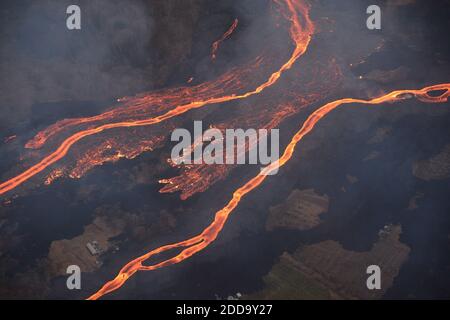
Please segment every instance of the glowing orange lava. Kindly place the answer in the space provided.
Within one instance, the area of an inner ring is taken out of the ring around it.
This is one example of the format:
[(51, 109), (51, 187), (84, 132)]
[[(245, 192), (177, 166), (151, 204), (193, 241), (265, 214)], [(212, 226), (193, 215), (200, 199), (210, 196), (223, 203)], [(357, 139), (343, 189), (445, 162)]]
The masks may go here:
[[(435, 103), (446, 102), (450, 94), (450, 83), (446, 83), (427, 87), (419, 90), (397, 90), (377, 98), (367, 100), (348, 98), (340, 99), (329, 103), (321, 107), (312, 113), (306, 120), (299, 131), (295, 134), (279, 159), (263, 169), (261, 173), (250, 180), (234, 192), (232, 198), (225, 207), (216, 212), (214, 220), (203, 232), (198, 235), (184, 241), (160, 247), (145, 254), (131, 261), (122, 268), (114, 279), (108, 282), (98, 291), (87, 299), (91, 300), (95, 300), (119, 288), (134, 274), (138, 271), (146, 271), (153, 270), (175, 264), (185, 260), (206, 247), (215, 240), (222, 229), (229, 216), (237, 206), (243, 197), (251, 191), (258, 187), (266, 178), (271, 171), (283, 166), (290, 160), (297, 144), (304, 136), (308, 134), (323, 117), (339, 106), (352, 103), (368, 104), (373, 105), (388, 102), (394, 102), (410, 98), (414, 96), (421, 101), (426, 102)], [(143, 262), (156, 255), (177, 248), (185, 248), (180, 253), (173, 257), (149, 266), (144, 266)], [(440, 95), (432, 96), (429, 93), (443, 91)]]
[[(154, 117), (141, 120), (129, 121), (124, 121), (104, 124), (96, 127), (77, 132), (63, 141), (57, 149), (38, 163), (15, 177), (6, 181), (0, 185), (0, 195), (4, 194), (20, 185), (64, 157), (73, 145), (80, 140), (84, 138), (113, 128), (146, 126), (156, 124), (184, 113), (190, 110), (199, 108), (208, 105), (226, 102), (247, 98), (260, 93), (277, 82), (283, 73), (291, 68), (300, 56), (304, 54), (310, 42), (314, 30), (314, 26), (309, 16), (309, 6), (302, 1), (292, 0), (274, 0), (280, 7), (281, 13), (291, 22), (290, 31), (290, 35), (295, 44), (295, 48), (290, 57), (277, 71), (272, 73), (268, 79), (253, 90), (239, 95), (234, 94), (198, 101), (194, 101), (183, 105), (179, 105), (164, 114)], [(87, 117), (80, 120), (80, 122), (92, 121)], [(68, 122), (78, 121), (75, 119), (67, 119)]]
[(12, 135), (10, 136), (9, 136), (5, 138), (4, 139), (4, 143), (8, 143), (16, 139), (17, 137), (17, 135)]
[[(40, 148), (48, 138), (64, 128), (86, 124), (91, 126), (72, 134), (67, 138), (51, 153), (22, 173), (0, 184), (0, 196), (12, 190), (66, 156), (73, 145), (82, 139), (115, 128), (141, 127), (153, 125), (183, 114), (188, 111), (209, 105), (243, 99), (256, 95), (275, 84), (284, 73), (304, 54), (308, 47), (315, 28), (309, 16), (309, 6), (301, 0), (273, 0), (279, 7), (281, 13), (290, 23), (290, 35), (295, 47), (288, 60), (259, 85), (251, 82), (250, 91), (243, 90), (234, 73), (227, 73), (218, 80), (186, 88), (171, 89), (137, 97), (131, 101), (126, 98), (119, 101), (125, 105), (119, 110), (111, 110), (95, 117), (63, 120), (41, 132), (25, 146), (29, 148)], [(313, 112), (305, 121), (299, 130), (292, 138), (279, 159), (262, 170), (262, 172), (235, 190), (229, 202), (220, 210), (215, 213), (214, 220), (199, 234), (183, 241), (159, 247), (127, 263), (119, 272), (115, 278), (108, 282), (88, 299), (95, 300), (120, 288), (132, 276), (139, 271), (149, 271), (176, 264), (185, 260), (204, 249), (216, 239), (230, 215), (239, 204), (243, 197), (262, 184), (270, 172), (284, 166), (291, 158), (298, 143), (310, 132), (321, 119), (339, 106), (354, 103), (370, 105), (400, 101), (414, 97), (421, 101), (429, 103), (445, 103), (450, 95), (450, 82), (427, 87), (419, 90), (397, 90), (379, 97), (367, 100), (348, 98), (340, 99), (326, 104)], [(213, 44), (211, 57), (214, 61), (219, 44), (232, 34), (238, 25), (237, 18), (227, 32)], [(180, 249), (172, 257), (151, 265), (143, 265), (146, 261), (155, 256), (174, 249)], [(43, 183), (49, 184), (64, 174), (58, 167)], [(154, 107), (156, 111), (142, 119), (142, 105)], [(273, 116), (274, 125), (289, 113), (288, 105), (284, 113), (278, 113)], [(162, 188), (162, 192), (172, 192), (172, 187)], [(229, 84), (232, 90), (224, 91), (224, 84)], [(231, 93), (237, 88), (246, 93)], [(148, 149), (154, 146), (150, 143), (142, 148)], [(195, 189), (184, 195), (189, 197)], [(116, 118), (118, 113), (126, 118)], [(100, 124), (93, 125), (92, 123), (101, 120)], [(256, 64), (262, 62), (258, 57)], [(194, 81), (191, 77), (188, 82)], [(120, 154), (112, 157), (120, 157)], [(103, 142), (109, 145), (108, 141)]]
[(236, 18), (233, 23), (228, 30), (224, 33), (220, 39), (216, 41), (212, 44), (211, 55), (211, 59), (214, 60), (216, 59), (216, 55), (218, 50), (221, 43), (225, 40), (234, 32), (238, 25), (238, 19)]

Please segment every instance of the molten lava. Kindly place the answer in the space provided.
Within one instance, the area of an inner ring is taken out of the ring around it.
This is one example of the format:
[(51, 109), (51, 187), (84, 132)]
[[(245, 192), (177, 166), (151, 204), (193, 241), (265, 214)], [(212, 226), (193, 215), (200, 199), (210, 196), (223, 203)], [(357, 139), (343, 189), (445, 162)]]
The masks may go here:
[(211, 55), (211, 59), (214, 60), (216, 59), (216, 55), (219, 48), (220, 44), (230, 36), (234, 32), (238, 25), (238, 19), (236, 18), (233, 23), (228, 30), (224, 33), (220, 39), (216, 41), (212, 44)]
[[(135, 135), (140, 142), (124, 153), (122, 144), (115, 137), (103, 138), (104, 131), (119, 128), (131, 128), (136, 131), (172, 119), (191, 110), (214, 104), (246, 99), (257, 95), (276, 84), (284, 73), (292, 68), (295, 63), (306, 51), (315, 28), (309, 16), (309, 6), (300, 0), (272, 0), (278, 5), (280, 14), (290, 22), (289, 34), (294, 44), (294, 49), (287, 60), (279, 67), (270, 69), (270, 75), (262, 82), (252, 73), (270, 60), (262, 55), (246, 66), (233, 69), (214, 80), (190, 87), (182, 87), (141, 94), (135, 97), (128, 97), (117, 100), (121, 106), (92, 117), (62, 120), (40, 132), (25, 145), (28, 149), (41, 149), (49, 139), (58, 139), (58, 147), (37, 163), (22, 173), (0, 184), (0, 195), (7, 193), (65, 157), (74, 144), (87, 137), (95, 136), (101, 138), (99, 142), (78, 158), (77, 165), (70, 173), (70, 177), (80, 177), (93, 166), (124, 157), (132, 158), (147, 150), (152, 150), (162, 142), (172, 124), (160, 129), (166, 133), (151, 134), (149, 139), (141, 138), (140, 134)], [(400, 101), (414, 97), (423, 102), (438, 103), (447, 101), (450, 94), (450, 83), (446, 83), (427, 87), (419, 90), (398, 90), (370, 100), (347, 98), (328, 103), (313, 112), (306, 120), (287, 146), (279, 160), (264, 168), (261, 173), (245, 183), (235, 191), (227, 204), (220, 210), (216, 212), (212, 223), (199, 234), (186, 240), (157, 248), (127, 263), (113, 280), (108, 282), (88, 299), (94, 300), (118, 289), (136, 272), (154, 270), (182, 262), (205, 248), (217, 238), (228, 218), (246, 195), (262, 184), (267, 177), (268, 173), (285, 165), (292, 157), (297, 144), (310, 132), (321, 119), (339, 106), (354, 103), (371, 105)], [(232, 119), (236, 122), (225, 121), (215, 126), (221, 130), (239, 123), (251, 127), (261, 126), (268, 129), (278, 126), (283, 120), (295, 113), (301, 108), (316, 102), (326, 94), (333, 86), (326, 81), (335, 82), (340, 72), (336, 71), (330, 74), (318, 74), (314, 83), (321, 82), (326, 89), (318, 89), (311, 93), (309, 87), (300, 80), (296, 81), (301, 86), (291, 88), (295, 95), (284, 101), (278, 101), (271, 96), (270, 102), (265, 106), (250, 106), (243, 104), (253, 113)], [(204, 191), (213, 183), (226, 175), (233, 166), (220, 166), (211, 166), (185, 167), (180, 176), (160, 181), (167, 184), (160, 191), (169, 192), (181, 191), (181, 199), (186, 199), (196, 193)], [(219, 45), (236, 30), (238, 23), (236, 18), (228, 31), (212, 45), (211, 59), (215, 59)], [(179, 249), (172, 257), (151, 265), (144, 265), (144, 262), (157, 255), (175, 249)], [(62, 168), (53, 168), (44, 183), (49, 184), (66, 173)], [(112, 153), (102, 153), (106, 150), (117, 150)], [(287, 93), (282, 91), (283, 97), (287, 98)], [(188, 83), (192, 82), (194, 78), (189, 78)], [(62, 137), (61, 133), (71, 134)]]
[(17, 135), (13, 135), (9, 136), (5, 138), (4, 137), (4, 141), (5, 145), (7, 143), (9, 143), (17, 138)]
[[(180, 115), (190, 110), (200, 108), (208, 105), (248, 98), (262, 92), (276, 83), (280, 78), (282, 74), (291, 68), (300, 56), (304, 54), (309, 44), (314, 30), (314, 26), (309, 16), (309, 6), (302, 1), (286, 0), (282, 2), (279, 0), (274, 0), (280, 7), (280, 12), (290, 21), (290, 35), (295, 45), (295, 48), (290, 57), (279, 69), (271, 74), (267, 80), (252, 90), (239, 94), (234, 93), (222, 96), (217, 96), (203, 100), (195, 100), (179, 105), (164, 113), (154, 117), (137, 120), (128, 120), (116, 122), (111, 122), (76, 132), (61, 143), (57, 149), (39, 162), (15, 177), (6, 181), (0, 185), (0, 195), (4, 194), (20, 185), (53, 164), (57, 162), (65, 156), (74, 144), (84, 138), (115, 128), (141, 127), (156, 124)], [(133, 101), (131, 108), (123, 108), (117, 111), (113, 110), (95, 117), (63, 120), (54, 127), (45, 131), (27, 144), (27, 148), (36, 148), (42, 146), (48, 137), (54, 134), (63, 127), (78, 125), (82, 123), (89, 123), (93, 121), (111, 119), (118, 112), (122, 112), (133, 115), (133, 111), (139, 110), (138, 108), (142, 103), (139, 99), (142, 99), (148, 106), (149, 104), (145, 97), (137, 97), (139, 102)], [(152, 100), (157, 99), (155, 102), (166, 100), (170, 101), (174, 100), (172, 95), (164, 96), (164, 91), (155, 96), (151, 96)], [(215, 87), (222, 89), (223, 82), (218, 84), (213, 82), (207, 85)], [(122, 101), (126, 103), (128, 99), (123, 99)], [(206, 93), (208, 91), (208, 86), (206, 86)], [(235, 80), (231, 73), (230, 77)], [(205, 88), (200, 85), (203, 91)]]
[[(348, 98), (340, 99), (329, 103), (321, 107), (312, 113), (305, 121), (300, 129), (293, 137), (285, 149), (279, 160), (265, 167), (261, 173), (250, 180), (234, 192), (232, 197), (228, 204), (216, 213), (213, 222), (198, 235), (184, 241), (163, 246), (153, 250), (131, 261), (123, 267), (115, 278), (107, 283), (98, 291), (87, 299), (91, 300), (95, 300), (119, 288), (133, 275), (138, 271), (146, 271), (153, 270), (172, 265), (183, 261), (202, 250), (215, 240), (222, 229), (229, 216), (238, 205), (243, 197), (256, 188), (263, 182), (271, 171), (281, 167), (287, 163), (291, 158), (294, 152), (296, 145), (309, 133), (322, 118), (339, 106), (352, 103), (368, 104), (372, 105), (390, 102), (400, 101), (414, 96), (422, 102), (437, 103), (446, 102), (450, 94), (450, 83), (446, 83), (427, 87), (419, 90), (397, 90), (377, 98), (367, 100)], [(142, 263), (156, 255), (177, 248), (184, 248), (180, 253), (173, 257), (149, 266), (144, 266)], [(443, 91), (440, 95), (432, 96), (429, 93)]]
[[(228, 128), (254, 128), (271, 130), (279, 127), (282, 122), (322, 99), (339, 88), (342, 73), (332, 58), (331, 59), (325, 63), (312, 62), (295, 69), (289, 73), (295, 75), (297, 81), (287, 83), (283, 80), (283, 87), (277, 91), (277, 95), (271, 95), (268, 100), (266, 96), (239, 103), (239, 110), (245, 110), (245, 113), (241, 112), (220, 122), (215, 122), (210, 126), (223, 131)], [(226, 178), (238, 165), (205, 164), (195, 165), (175, 165), (172, 161), (167, 162), (178, 169), (179, 175), (159, 180), (164, 186), (159, 192), (164, 193), (179, 193), (181, 199), (185, 200), (198, 193), (205, 191), (214, 184)], [(247, 151), (249, 146), (245, 146)]]

